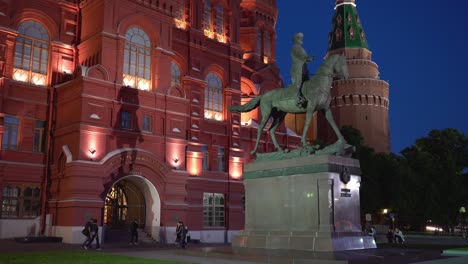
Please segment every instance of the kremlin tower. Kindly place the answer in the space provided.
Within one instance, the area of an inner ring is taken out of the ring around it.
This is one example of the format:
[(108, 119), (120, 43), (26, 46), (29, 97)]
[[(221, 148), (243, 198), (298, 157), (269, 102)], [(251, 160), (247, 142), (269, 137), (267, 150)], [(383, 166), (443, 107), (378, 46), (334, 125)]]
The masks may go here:
[[(355, 0), (335, 0), (335, 13), (332, 22), (332, 28), (329, 34), (329, 39), (327, 56), (335, 54), (344, 54), (347, 58), (349, 80), (335, 80), (332, 85), (331, 94), (331, 108), (337, 124), (340, 128), (344, 126), (352, 126), (360, 131), (364, 139), (364, 144), (374, 148), (376, 152), (390, 152), (390, 138), (388, 112), (389, 106), (389, 92), (388, 83), (379, 79), (378, 65), (372, 61), (372, 53), (369, 49), (364, 30), (356, 8)], [(335, 140), (333, 131), (323, 116), (319, 115), (318, 120), (318, 138), (331, 142)]]

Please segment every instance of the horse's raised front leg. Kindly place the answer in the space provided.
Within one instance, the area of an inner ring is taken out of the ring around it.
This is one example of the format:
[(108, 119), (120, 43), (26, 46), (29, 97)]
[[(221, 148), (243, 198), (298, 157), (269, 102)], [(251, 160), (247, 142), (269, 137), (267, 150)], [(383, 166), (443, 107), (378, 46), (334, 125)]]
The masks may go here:
[(270, 136), (275, 147), (279, 152), (283, 151), (283, 150), (278, 143), (275, 134), (275, 132), (277, 128), (283, 121), (286, 114), (285, 112), (277, 112), (275, 116), (272, 124), (269, 131), (270, 132)]

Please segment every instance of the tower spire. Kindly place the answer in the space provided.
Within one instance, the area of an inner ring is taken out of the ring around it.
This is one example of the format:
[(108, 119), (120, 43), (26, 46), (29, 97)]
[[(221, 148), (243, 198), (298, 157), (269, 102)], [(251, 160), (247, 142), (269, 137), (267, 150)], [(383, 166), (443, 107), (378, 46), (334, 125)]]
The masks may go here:
[[(375, 149), (376, 152), (390, 152), (390, 137), (388, 117), (389, 101), (389, 92), (388, 83), (380, 79), (378, 65), (372, 61), (372, 54), (369, 49), (362, 24), (356, 8), (355, 0), (335, 0), (335, 13), (332, 22), (332, 28), (329, 34), (329, 43), (327, 56), (334, 54), (344, 54), (347, 58), (349, 80), (336, 80), (332, 82), (331, 98), (331, 108), (338, 127), (351, 126), (360, 131), (364, 139), (365, 144)], [(334, 136), (333, 131), (326, 125), (326, 121), (319, 115), (318, 122), (318, 137), (323, 140), (331, 142)]]
[(364, 30), (362, 26), (361, 21), (356, 8), (355, 0), (335, 0), (335, 14), (333, 18), (333, 23), (331, 32), (329, 34), (329, 51), (338, 49), (347, 48), (361, 48), (368, 49), (367, 41), (365, 35)]

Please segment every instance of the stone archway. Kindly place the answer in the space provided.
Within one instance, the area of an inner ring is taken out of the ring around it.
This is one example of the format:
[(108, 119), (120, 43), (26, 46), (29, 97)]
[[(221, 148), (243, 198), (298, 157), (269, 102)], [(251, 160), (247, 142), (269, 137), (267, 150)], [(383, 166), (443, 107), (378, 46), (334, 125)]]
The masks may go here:
[(154, 239), (158, 240), (159, 236), (161, 207), (161, 202), (159, 193), (153, 184), (145, 178), (139, 175), (127, 175), (114, 183), (109, 189), (106, 196), (103, 215), (103, 222), (105, 226), (104, 240), (113, 242), (129, 240), (128, 229), (129, 225), (133, 220), (137, 219), (142, 229)]

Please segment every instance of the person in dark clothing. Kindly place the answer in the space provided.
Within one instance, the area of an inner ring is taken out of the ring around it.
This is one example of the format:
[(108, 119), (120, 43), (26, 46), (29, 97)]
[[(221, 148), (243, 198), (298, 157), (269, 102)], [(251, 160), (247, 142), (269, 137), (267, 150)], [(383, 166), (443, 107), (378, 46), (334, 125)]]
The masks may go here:
[(90, 227), (92, 223), (92, 218), (90, 218), (86, 223), (83, 230), (82, 229), (82, 233), (86, 238), (82, 244), (81, 246), (83, 249), (87, 249), (86, 245), (90, 239)]
[(181, 241), (180, 241), (181, 239), (181, 235), (182, 231), (181, 233), (182, 226), (181, 221), (179, 221), (177, 222), (176, 231), (176, 239), (175, 243), (176, 245), (180, 245)]
[(186, 227), (182, 221), (180, 221), (177, 223), (177, 227), (176, 232), (177, 236), (176, 243), (178, 243), (181, 248), (185, 249), (186, 247), (186, 239), (187, 231), (188, 231)]
[(98, 231), (99, 229), (97, 223), (97, 219), (92, 219), (92, 223), (91, 223), (89, 228), (90, 230), (90, 237), (84, 247), (86, 249), (91, 248), (92, 246), (93, 241), (96, 240), (96, 250), (101, 250), (100, 245)]
[(388, 241), (388, 243), (393, 243), (395, 240), (395, 235), (393, 230), (391, 229), (389, 229), (386, 236)]
[(138, 221), (135, 219), (132, 223), (130, 227), (131, 239), (129, 244), (138, 245)]

